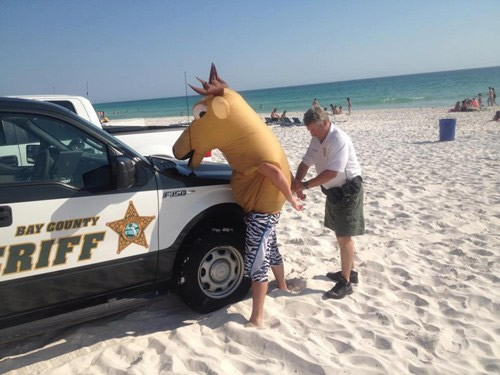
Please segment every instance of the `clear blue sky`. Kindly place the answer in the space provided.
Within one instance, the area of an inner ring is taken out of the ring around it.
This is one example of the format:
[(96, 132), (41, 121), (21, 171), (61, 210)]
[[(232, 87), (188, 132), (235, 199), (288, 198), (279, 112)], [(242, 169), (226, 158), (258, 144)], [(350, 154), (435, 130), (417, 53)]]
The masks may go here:
[(215, 62), (221, 76), (234, 88), (243, 90), (437, 71), (500, 65), (499, 0), (375, 0), (322, 0), (314, 1), (292, 0), (254, 0), (250, 1), (190, 0), (0, 0), (0, 95), (39, 94), (68, 94), (85, 95), (88, 81), (90, 99), (94, 102), (118, 101), (185, 95), (184, 70), (190, 83), (195, 83), (195, 75), (207, 79), (211, 61)]

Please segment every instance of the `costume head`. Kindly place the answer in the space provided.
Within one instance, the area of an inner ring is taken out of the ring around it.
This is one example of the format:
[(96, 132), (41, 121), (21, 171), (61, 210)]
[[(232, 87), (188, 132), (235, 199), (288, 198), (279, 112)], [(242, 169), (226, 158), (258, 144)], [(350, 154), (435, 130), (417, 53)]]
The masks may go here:
[(255, 112), (238, 93), (230, 89), (218, 75), (215, 67), (212, 63), (209, 82), (198, 79), (203, 84), (203, 89), (189, 86), (205, 97), (193, 106), (193, 114), (195, 118), (188, 128), (184, 131), (174, 145), (173, 150), (174, 156), (179, 159), (185, 159), (190, 158), (189, 165), (194, 168), (198, 167), (205, 153), (216, 148), (221, 150), (233, 170), (231, 185), (237, 201), (246, 211), (267, 212), (279, 212), (285, 200), (283, 194), (266, 178), (256, 171), (262, 163), (267, 162), (278, 166), (286, 177), (290, 180), (290, 173), (287, 160), (279, 142), (273, 133)]

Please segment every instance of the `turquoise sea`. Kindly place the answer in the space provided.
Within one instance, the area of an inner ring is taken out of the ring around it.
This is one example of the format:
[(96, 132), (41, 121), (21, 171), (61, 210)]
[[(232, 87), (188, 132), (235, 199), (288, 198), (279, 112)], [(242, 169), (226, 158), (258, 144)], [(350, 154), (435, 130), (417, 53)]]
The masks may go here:
[[(257, 113), (269, 113), (277, 106), (279, 113), (283, 110), (305, 112), (311, 105), (314, 98), (318, 99), (323, 107), (327, 107), (331, 104), (346, 107), (346, 97), (350, 97), (354, 110), (361, 109), (425, 107), (453, 107), (456, 101), (482, 93), (484, 106), (487, 100), (488, 87), (493, 87), (500, 92), (500, 66), (495, 67), (406, 75), (296, 86), (244, 91), (240, 92)], [(193, 104), (201, 98), (197, 95), (187, 96), (187, 106), (185, 96), (181, 97), (151, 99), (122, 102), (95, 104), (96, 108), (105, 112), (110, 119), (120, 119), (142, 117), (161, 117), (186, 115), (186, 107), (190, 111)]]

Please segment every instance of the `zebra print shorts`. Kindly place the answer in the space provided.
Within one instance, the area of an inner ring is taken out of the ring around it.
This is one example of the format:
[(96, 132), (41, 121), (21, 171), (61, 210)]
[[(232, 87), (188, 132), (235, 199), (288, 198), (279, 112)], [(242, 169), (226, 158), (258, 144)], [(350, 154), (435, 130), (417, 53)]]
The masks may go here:
[(245, 243), (245, 276), (250, 277), (252, 281), (259, 282), (267, 282), (269, 267), (281, 265), (283, 261), (278, 249), (276, 234), (276, 225), (278, 224), (280, 213), (274, 214), (259, 213), (251, 212), (246, 215), (245, 220), (247, 225)]

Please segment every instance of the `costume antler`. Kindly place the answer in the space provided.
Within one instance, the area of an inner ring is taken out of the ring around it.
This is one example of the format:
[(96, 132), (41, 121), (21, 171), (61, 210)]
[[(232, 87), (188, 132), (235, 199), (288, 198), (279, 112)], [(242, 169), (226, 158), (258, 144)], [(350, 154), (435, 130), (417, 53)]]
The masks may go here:
[(208, 95), (221, 96), (224, 94), (224, 88), (227, 88), (228, 86), (226, 82), (218, 76), (218, 74), (215, 66), (212, 62), (209, 78), (209, 83), (197, 77), (196, 77), (201, 83), (204, 89), (189, 85), (194, 91), (201, 95), (208, 96)]

